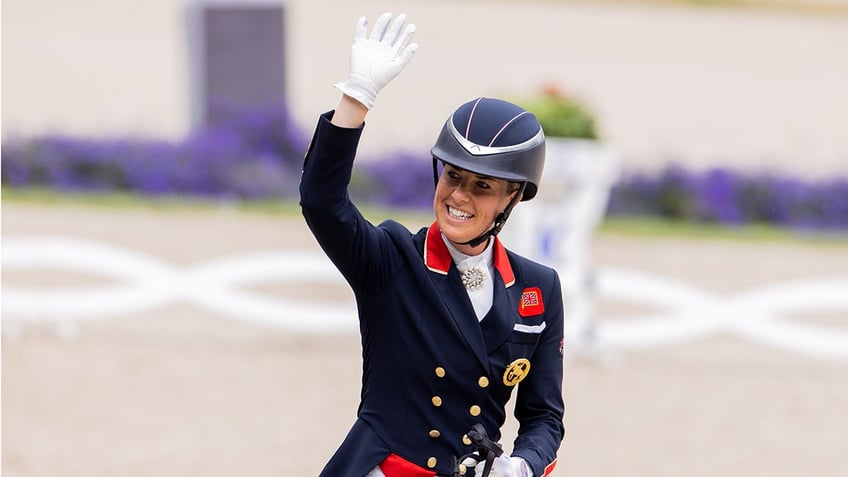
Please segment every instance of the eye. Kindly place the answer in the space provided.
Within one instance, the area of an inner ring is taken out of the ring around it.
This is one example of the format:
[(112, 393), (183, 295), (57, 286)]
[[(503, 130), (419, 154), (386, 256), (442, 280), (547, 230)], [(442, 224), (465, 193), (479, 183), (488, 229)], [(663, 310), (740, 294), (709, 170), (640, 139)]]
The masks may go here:
[(491, 185), (484, 181), (478, 181), (477, 183), (477, 187), (481, 189), (487, 190), (491, 189)]
[(447, 181), (451, 182), (452, 183), (457, 183), (461, 181), (461, 176), (456, 171), (450, 170), (446, 170), (444, 175)]

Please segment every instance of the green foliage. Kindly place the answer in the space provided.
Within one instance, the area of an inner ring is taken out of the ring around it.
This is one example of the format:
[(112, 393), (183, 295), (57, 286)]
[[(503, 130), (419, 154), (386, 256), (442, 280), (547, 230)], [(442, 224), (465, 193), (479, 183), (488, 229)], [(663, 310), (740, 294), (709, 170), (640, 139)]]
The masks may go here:
[(569, 97), (556, 88), (547, 87), (535, 96), (517, 103), (534, 114), (538, 118), (547, 137), (579, 138), (588, 139), (598, 139), (595, 117), (587, 108), (574, 98)]

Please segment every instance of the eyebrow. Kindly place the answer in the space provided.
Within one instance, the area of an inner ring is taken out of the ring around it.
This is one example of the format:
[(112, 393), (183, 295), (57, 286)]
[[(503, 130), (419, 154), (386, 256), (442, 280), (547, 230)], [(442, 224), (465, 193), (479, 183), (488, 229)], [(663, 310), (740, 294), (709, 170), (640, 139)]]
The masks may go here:
[(494, 177), (482, 175), (477, 174), (472, 172), (465, 169), (459, 168), (455, 166), (451, 165), (447, 165), (446, 170), (449, 168), (458, 171), (471, 174), (478, 179), (485, 180), (492, 180), (496, 181), (500, 179)]

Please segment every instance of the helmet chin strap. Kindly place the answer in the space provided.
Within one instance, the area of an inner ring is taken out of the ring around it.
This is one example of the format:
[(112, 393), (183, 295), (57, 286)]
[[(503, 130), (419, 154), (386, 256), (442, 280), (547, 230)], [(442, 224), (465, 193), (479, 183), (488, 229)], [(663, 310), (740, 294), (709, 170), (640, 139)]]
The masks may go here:
[(486, 241), (491, 237), (496, 236), (502, 229), (512, 210), (517, 203), (520, 202), (527, 184), (527, 182), (522, 182), (520, 187), (517, 192), (504, 211), (499, 214), (495, 219), (493, 227), (476, 238), (468, 241), (456, 244), (461, 245), (468, 245), (472, 247), (476, 247)]

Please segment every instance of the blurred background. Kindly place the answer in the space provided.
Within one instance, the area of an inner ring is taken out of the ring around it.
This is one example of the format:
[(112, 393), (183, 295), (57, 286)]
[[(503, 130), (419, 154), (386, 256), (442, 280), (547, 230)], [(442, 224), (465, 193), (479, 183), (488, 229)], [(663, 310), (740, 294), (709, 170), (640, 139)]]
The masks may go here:
[[(432, 222), (429, 147), (454, 107), (481, 95), (517, 101), (538, 115), (548, 138), (548, 161), (539, 198), (517, 208), (503, 234), (507, 247), (554, 266), (563, 278), (566, 307), (566, 438), (555, 475), (639, 476), (646, 475), (846, 475), (848, 467), (842, 456), (848, 397), (848, 1), (834, 0), (381, 1), (279, 0), (79, 0), (2, 0), (2, 472), (10, 476), (99, 475), (317, 475), (354, 421), (362, 366), (352, 296), (307, 231), (296, 204), (301, 161), (319, 113), (334, 108), (340, 93), (331, 85), (346, 78), (354, 25), (358, 16), (404, 11), (417, 26), (418, 53), (403, 74), (382, 91), (365, 129), (351, 192), (371, 221), (394, 217), (415, 230)], [(509, 450), (515, 423), (508, 422), (503, 441)]]

